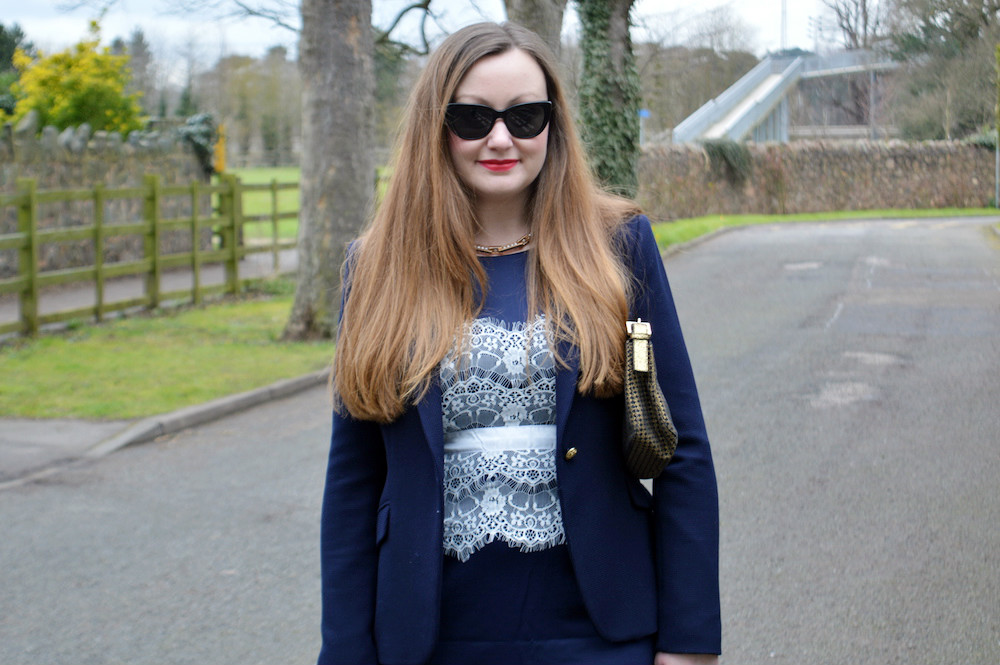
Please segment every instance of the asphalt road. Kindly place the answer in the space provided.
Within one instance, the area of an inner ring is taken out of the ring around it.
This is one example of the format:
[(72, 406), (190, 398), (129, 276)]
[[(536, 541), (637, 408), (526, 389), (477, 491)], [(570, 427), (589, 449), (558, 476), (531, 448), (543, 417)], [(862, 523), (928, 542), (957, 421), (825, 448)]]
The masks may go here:
[[(737, 665), (879, 663), (996, 665), (1000, 660), (1000, 411), (1000, 240), (980, 222), (955, 220), (773, 226), (733, 231), (670, 258), (667, 264), (702, 394), (721, 482), (724, 662)], [(329, 423), (325, 391), (316, 390), (117, 454), (35, 483), (0, 491), (0, 663), (213, 663), (309, 663), (318, 649), (318, 514)]]

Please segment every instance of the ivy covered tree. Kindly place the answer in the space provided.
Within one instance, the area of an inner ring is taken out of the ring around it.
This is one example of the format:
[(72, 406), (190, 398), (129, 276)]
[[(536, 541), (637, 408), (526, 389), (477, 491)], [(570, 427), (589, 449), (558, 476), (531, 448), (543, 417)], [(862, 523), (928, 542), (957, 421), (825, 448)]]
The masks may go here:
[(50, 55), (39, 54), (35, 59), (23, 50), (16, 50), (13, 60), (21, 78), (11, 87), (17, 100), (13, 115), (15, 122), (34, 110), (39, 114), (40, 126), (50, 125), (62, 129), (88, 123), (93, 130), (117, 131), (123, 133), (143, 128), (143, 121), (138, 94), (126, 92), (130, 76), (127, 56), (113, 56), (108, 48), (100, 48), (100, 30), (97, 22), (92, 22), (89, 37), (67, 50)]
[(578, 12), (581, 23), (581, 46), (583, 54), (583, 71), (579, 91), (582, 132), (595, 172), (604, 185), (627, 196), (635, 196), (638, 179), (640, 85), (630, 35), (630, 13), (634, 0), (578, 0)]

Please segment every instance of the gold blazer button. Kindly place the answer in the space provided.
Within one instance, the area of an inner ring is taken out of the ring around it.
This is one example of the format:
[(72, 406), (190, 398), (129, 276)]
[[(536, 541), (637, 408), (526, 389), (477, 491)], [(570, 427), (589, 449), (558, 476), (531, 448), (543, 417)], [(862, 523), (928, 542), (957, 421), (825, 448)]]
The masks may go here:
[(566, 461), (571, 460), (576, 456), (578, 452), (577, 448), (571, 447), (566, 451), (565, 456)]

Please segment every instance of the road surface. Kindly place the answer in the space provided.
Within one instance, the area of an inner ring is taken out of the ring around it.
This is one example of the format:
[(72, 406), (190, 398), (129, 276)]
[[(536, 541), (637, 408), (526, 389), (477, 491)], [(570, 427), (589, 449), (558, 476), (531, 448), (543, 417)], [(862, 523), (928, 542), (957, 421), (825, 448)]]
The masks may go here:
[[(702, 397), (720, 480), (724, 662), (736, 665), (870, 663), (996, 665), (1000, 660), (1000, 294), (1000, 241), (980, 220), (773, 225), (733, 231), (670, 258), (667, 263)], [(329, 424), (326, 392), (318, 389), (99, 460), (0, 494), (0, 663), (156, 663), (310, 663), (319, 646), (318, 518)]]

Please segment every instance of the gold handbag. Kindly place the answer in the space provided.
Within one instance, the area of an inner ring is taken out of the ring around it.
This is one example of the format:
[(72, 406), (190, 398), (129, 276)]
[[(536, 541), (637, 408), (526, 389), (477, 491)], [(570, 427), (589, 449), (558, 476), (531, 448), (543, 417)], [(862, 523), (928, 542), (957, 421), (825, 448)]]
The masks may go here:
[(650, 323), (639, 320), (626, 322), (628, 334), (626, 341), (624, 387), (625, 403), (624, 454), (626, 465), (630, 473), (638, 478), (654, 478), (658, 476), (674, 454), (677, 444), (677, 432), (672, 420), (668, 406), (656, 378)]

